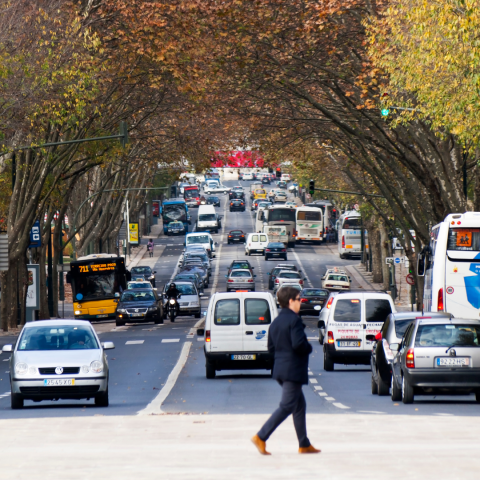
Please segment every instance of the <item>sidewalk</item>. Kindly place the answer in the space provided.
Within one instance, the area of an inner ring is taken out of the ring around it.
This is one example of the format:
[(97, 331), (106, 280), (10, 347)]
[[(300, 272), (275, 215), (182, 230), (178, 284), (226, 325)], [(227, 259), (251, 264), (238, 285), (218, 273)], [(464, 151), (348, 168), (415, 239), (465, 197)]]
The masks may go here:
[(379, 475), (384, 479), (408, 478), (412, 480), (447, 479), (477, 479), (480, 466), (477, 429), (480, 423), (479, 417), (440, 417), (416, 415), (413, 411), (411, 415), (374, 415), (370, 414), (307, 415), (308, 434), (314, 446), (323, 450), (319, 455), (300, 455), (291, 418), (282, 424), (266, 445), (272, 456), (260, 456), (249, 440), (256, 433), (268, 416), (264, 415), (210, 415), (104, 416), (99, 413), (89, 417), (0, 420), (0, 429), (9, 434), (2, 450), (2, 479), (95, 479), (101, 471), (102, 479), (129, 480), (133, 478), (152, 479), (186, 479), (237, 480), (244, 479), (305, 480), (322, 478), (368, 480)]

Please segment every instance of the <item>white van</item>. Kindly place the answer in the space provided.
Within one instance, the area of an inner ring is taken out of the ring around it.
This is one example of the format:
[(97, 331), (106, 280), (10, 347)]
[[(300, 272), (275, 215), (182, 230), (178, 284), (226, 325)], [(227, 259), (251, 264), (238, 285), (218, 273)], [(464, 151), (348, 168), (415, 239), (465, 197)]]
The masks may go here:
[(285, 174), (285, 173), (281, 175), (280, 181), (290, 182), (291, 178), (291, 175), (289, 174)]
[[(376, 335), (381, 329), (385, 320), (390, 313), (397, 313), (391, 296), (383, 292), (340, 292), (336, 295), (330, 297), (326, 305), (322, 310), (323, 315), (328, 310), (325, 328), (325, 336), (323, 340), (324, 362), (324, 370), (333, 372), (335, 363), (342, 364), (360, 364), (369, 365), (372, 351), (373, 342), (366, 339), (367, 335)], [(319, 328), (323, 327), (319, 323)]]
[(249, 256), (252, 253), (261, 253), (263, 256), (265, 253), (265, 249), (268, 244), (268, 238), (266, 234), (260, 233), (250, 233), (247, 237), (245, 244), (245, 255)]
[(198, 215), (196, 225), (196, 231), (212, 231), (218, 234), (219, 226), (219, 219), (216, 213), (214, 205), (200, 205), (198, 211)]
[(231, 292), (229, 293), (215, 293), (210, 300), (205, 321), (205, 328), (197, 330), (197, 334), (204, 337), (205, 342), (204, 351), (206, 359), (206, 378), (211, 379), (215, 377), (217, 371), (224, 370), (273, 369), (273, 355), (268, 352), (268, 332), (271, 322), (277, 317), (278, 313), (274, 298), (269, 292)]
[(213, 241), (213, 237), (207, 232), (194, 232), (192, 233), (187, 233), (185, 241), (184, 246), (197, 245), (202, 246), (211, 258), (215, 257), (215, 247), (217, 243)]

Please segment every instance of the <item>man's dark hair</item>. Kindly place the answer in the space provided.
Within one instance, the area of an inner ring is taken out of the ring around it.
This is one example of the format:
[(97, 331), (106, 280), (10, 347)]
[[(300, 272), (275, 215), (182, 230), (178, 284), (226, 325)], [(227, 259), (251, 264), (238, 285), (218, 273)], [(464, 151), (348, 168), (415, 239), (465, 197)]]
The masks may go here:
[(300, 294), (299, 290), (293, 287), (287, 286), (286, 287), (282, 287), (277, 294), (278, 302), (282, 308), (288, 308), (290, 300), (293, 300), (297, 298)]

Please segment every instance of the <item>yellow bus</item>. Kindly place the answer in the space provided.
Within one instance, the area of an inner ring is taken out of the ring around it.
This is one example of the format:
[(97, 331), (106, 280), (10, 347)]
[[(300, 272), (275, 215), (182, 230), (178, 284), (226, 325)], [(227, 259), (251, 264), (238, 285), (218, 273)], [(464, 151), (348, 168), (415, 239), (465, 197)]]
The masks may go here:
[(261, 188), (260, 189), (256, 189), (254, 192), (254, 200), (259, 199), (266, 199), (266, 190)]
[(92, 254), (71, 262), (70, 267), (66, 280), (72, 287), (74, 314), (75, 319), (83, 319), (90, 320), (110, 318), (114, 318), (119, 295), (127, 288), (127, 282), (130, 278), (130, 273), (126, 270), (124, 257), (119, 257), (113, 254)]

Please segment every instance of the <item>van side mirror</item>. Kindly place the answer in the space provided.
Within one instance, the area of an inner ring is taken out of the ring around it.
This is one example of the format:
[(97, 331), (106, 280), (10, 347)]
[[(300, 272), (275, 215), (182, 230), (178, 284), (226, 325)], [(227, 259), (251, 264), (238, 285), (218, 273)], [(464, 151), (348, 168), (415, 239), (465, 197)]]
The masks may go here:
[(2, 349), (2, 352), (12, 352), (13, 350), (13, 345), (9, 344), (8, 345), (4, 345)]

